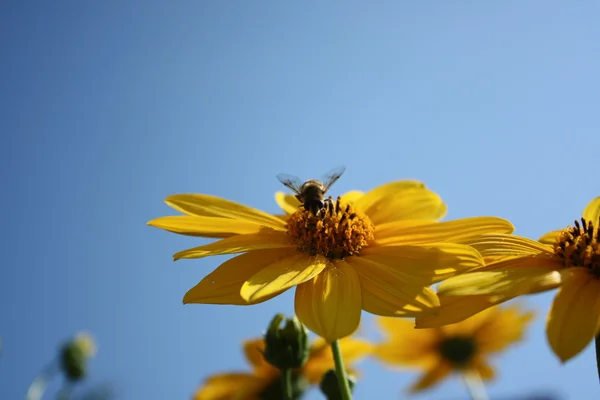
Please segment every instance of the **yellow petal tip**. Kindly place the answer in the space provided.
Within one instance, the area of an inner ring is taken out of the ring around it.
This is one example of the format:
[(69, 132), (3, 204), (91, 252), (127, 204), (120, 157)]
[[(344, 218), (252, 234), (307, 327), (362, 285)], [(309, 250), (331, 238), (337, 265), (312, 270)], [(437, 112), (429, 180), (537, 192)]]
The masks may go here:
[(240, 290), (240, 294), (241, 298), (247, 302), (251, 302), (255, 293), (255, 291), (251, 289), (250, 285), (246, 281), (242, 286)]

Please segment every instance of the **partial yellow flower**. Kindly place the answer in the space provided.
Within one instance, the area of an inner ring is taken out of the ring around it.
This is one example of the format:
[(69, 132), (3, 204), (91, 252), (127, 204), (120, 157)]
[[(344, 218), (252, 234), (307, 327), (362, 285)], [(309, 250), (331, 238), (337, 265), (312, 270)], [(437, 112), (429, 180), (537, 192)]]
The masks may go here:
[(288, 215), (276, 216), (233, 202), (204, 194), (187, 194), (170, 196), (165, 202), (186, 215), (157, 218), (148, 225), (181, 234), (222, 239), (212, 243), (179, 252), (173, 258), (199, 258), (214, 255), (244, 253), (225, 262), (186, 294), (183, 303), (199, 303), (249, 305), (266, 301), (295, 286), (295, 308), (298, 318), (311, 330), (330, 341), (349, 335), (358, 327), (362, 310), (384, 316), (408, 316), (440, 305), (437, 296), (430, 285), (455, 274), (483, 266), (483, 259), (477, 250), (470, 246), (453, 242), (485, 233), (512, 233), (513, 227), (508, 221), (493, 217), (482, 217), (444, 222), (436, 222), (446, 214), (446, 206), (438, 196), (418, 181), (399, 181), (380, 186), (367, 193), (352, 192), (337, 199), (316, 215), (302, 208), (292, 196), (276, 195), (277, 201)]
[(75, 335), (73, 341), (74, 345), (78, 347), (84, 355), (88, 358), (94, 357), (97, 351), (96, 342), (91, 334), (87, 332), (80, 332)]
[(470, 312), (486, 308), (486, 303), (498, 304), (520, 295), (537, 293), (559, 288), (547, 318), (546, 329), (548, 340), (555, 354), (564, 362), (581, 352), (600, 331), (600, 207), (600, 196), (588, 203), (583, 213), (583, 217), (572, 226), (543, 235), (538, 242), (522, 237), (499, 234), (485, 235), (470, 243), (486, 257), (501, 257), (476, 271), (449, 279), (440, 285), (439, 293), (445, 298), (469, 296), (461, 300), (451, 300), (433, 314), (417, 319), (417, 327), (429, 327), (459, 320), (468, 315), (463, 305), (474, 299), (477, 306), (471, 306)]
[[(265, 348), (264, 339), (247, 340), (243, 346), (246, 358), (252, 368), (252, 372), (236, 372), (219, 374), (208, 377), (194, 395), (193, 400), (244, 400), (277, 399), (283, 398), (281, 388), (280, 371), (264, 360), (263, 355)], [(334, 363), (329, 346), (321, 339), (317, 339), (311, 346), (308, 359), (302, 368), (294, 372), (294, 376), (301, 381), (301, 386), (312, 385), (319, 385), (322, 377), (328, 370), (334, 368)], [(339, 341), (342, 355), (346, 364), (348, 371), (352, 373), (352, 365), (372, 352), (372, 345), (366, 341), (348, 337)]]
[(492, 354), (501, 352), (522, 339), (526, 327), (533, 317), (533, 313), (520, 311), (517, 307), (503, 308), (493, 307), (459, 323), (431, 329), (415, 329), (412, 321), (396, 318), (379, 317), (378, 322), (387, 337), (386, 341), (375, 347), (375, 356), (385, 363), (391, 366), (423, 370), (423, 375), (409, 390), (416, 392), (432, 387), (451, 374), (476, 374), (486, 381), (494, 378), (495, 372), (487, 360)]

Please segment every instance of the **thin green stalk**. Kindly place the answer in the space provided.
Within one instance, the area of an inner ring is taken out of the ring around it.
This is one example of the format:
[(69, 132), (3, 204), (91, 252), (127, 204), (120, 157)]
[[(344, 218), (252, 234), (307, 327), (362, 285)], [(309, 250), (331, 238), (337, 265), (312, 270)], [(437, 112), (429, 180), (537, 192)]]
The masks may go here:
[(42, 371), (33, 381), (30, 386), (26, 395), (26, 400), (41, 400), (48, 385), (54, 376), (57, 371), (53, 362), (45, 368)]
[(470, 372), (463, 375), (463, 380), (466, 386), (472, 400), (488, 400), (489, 398), (483, 382), (480, 375), (476, 372)]
[(600, 381), (600, 334), (598, 334), (595, 338), (595, 348), (596, 352), (597, 370), (599, 379)]
[(351, 400), (352, 396), (351, 391), (342, 356), (338, 340), (336, 340), (331, 343), (331, 347), (334, 360), (335, 364), (335, 369), (339, 387), (340, 387), (340, 392), (343, 400)]
[(293, 400), (292, 375), (292, 369), (288, 368), (281, 370), (281, 380), (282, 390), (285, 397), (283, 398), (286, 400)]

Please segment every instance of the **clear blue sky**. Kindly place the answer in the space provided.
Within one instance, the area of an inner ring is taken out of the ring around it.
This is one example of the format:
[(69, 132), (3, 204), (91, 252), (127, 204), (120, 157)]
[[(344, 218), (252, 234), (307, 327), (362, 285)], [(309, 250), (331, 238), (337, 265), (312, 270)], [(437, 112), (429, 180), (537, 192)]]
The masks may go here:
[[(182, 295), (223, 260), (216, 258), (171, 262), (171, 254), (201, 242), (145, 226), (151, 218), (172, 214), (162, 200), (172, 193), (199, 192), (218, 195), (275, 213), (274, 192), (283, 188), (274, 176), (281, 171), (312, 178), (343, 163), (348, 169), (331, 194), (405, 178), (420, 179), (447, 200), (450, 218), (495, 214), (513, 221), (519, 234), (534, 237), (571, 223), (600, 191), (598, 169), (600, 90), (600, 4), (591, 1), (413, 2), (364, 2), (196, 1), (163, 2), (145, 1), (3, 1), (0, 5), (0, 180), (3, 216), (2, 275), (0, 282), (0, 334), (5, 348), (0, 361), (0, 399), (19, 399), (41, 366), (54, 355), (57, 344), (81, 328), (95, 333), (100, 351), (92, 366), (91, 384), (113, 379), (123, 399), (186, 399), (205, 376), (221, 370), (246, 369), (240, 350), (240, 341), (260, 334), (274, 312), (293, 312), (292, 292), (257, 307), (181, 305)], [(497, 359), (499, 380), (488, 388), (496, 398), (539, 391), (561, 393), (566, 400), (599, 397), (593, 346), (563, 367), (549, 351), (544, 334), (544, 320), (552, 295), (541, 295), (525, 299), (539, 314), (525, 344)], [(364, 378), (355, 392), (359, 399), (375, 392), (394, 400), (416, 375), (391, 372), (370, 361), (363, 363)], [(421, 399), (464, 398), (463, 385), (454, 380), (425, 395)], [(375, 336), (371, 316), (365, 316), (365, 330)]]

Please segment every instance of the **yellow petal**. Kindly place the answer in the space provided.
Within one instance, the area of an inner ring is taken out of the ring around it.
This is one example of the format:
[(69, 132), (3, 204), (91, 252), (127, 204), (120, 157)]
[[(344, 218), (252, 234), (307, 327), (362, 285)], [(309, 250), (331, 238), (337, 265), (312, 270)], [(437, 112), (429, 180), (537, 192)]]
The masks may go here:
[(238, 398), (237, 396), (243, 393), (248, 398), (253, 393), (258, 393), (270, 383), (262, 380), (258, 377), (244, 373), (229, 373), (210, 377), (205, 381), (203, 385), (194, 395), (193, 400), (229, 400)]
[(263, 354), (265, 347), (264, 339), (262, 338), (244, 341), (243, 345), (244, 353), (249, 363), (254, 367), (259, 365), (259, 368), (266, 363)]
[(384, 199), (368, 210), (367, 214), (374, 224), (380, 224), (409, 219), (418, 220), (436, 221), (444, 217), (447, 212), (447, 206), (437, 194), (428, 190), (424, 190), (419, 188), (405, 191), (392, 197)]
[(485, 267), (480, 268), (476, 271), (503, 271), (513, 269), (532, 267), (546, 268), (549, 271), (559, 271), (563, 269), (564, 263), (561, 259), (554, 256), (554, 254), (544, 253), (540, 253), (538, 254), (533, 254), (521, 256), (513, 256), (509, 257), (505, 256), (491, 262), (488, 262)]
[[(343, 359), (346, 364), (350, 365), (356, 362), (371, 353), (373, 349), (373, 345), (369, 342), (365, 340), (358, 339), (350, 337), (345, 337), (339, 340), (341, 354)], [(331, 356), (331, 352), (327, 352), (328, 356)]]
[(439, 294), (448, 296), (471, 295), (489, 295), (516, 296), (530, 293), (533, 287), (537, 287), (540, 281), (545, 282), (552, 280), (556, 283), (554, 287), (560, 285), (560, 272), (554, 271), (552, 266), (541, 266), (517, 266), (497, 271), (471, 272), (454, 277), (442, 282), (438, 289)]
[(394, 246), (379, 246), (367, 247), (361, 251), (360, 257), (382, 264), (395, 266), (408, 276), (412, 276), (422, 282), (434, 283), (459, 273), (483, 266), (484, 262), (480, 254), (473, 248), (467, 245), (448, 243), (433, 243), (428, 245)]
[(271, 228), (281, 230), (285, 229), (285, 224), (279, 218), (259, 210), (234, 202), (214, 196), (202, 194), (181, 194), (169, 196), (165, 202), (174, 209), (189, 215), (206, 216), (214, 216), (235, 219), (247, 220)]
[(261, 232), (255, 234), (237, 235), (226, 238), (213, 243), (185, 250), (177, 253), (173, 256), (175, 260), (186, 258), (199, 258), (217, 255), (241, 253), (251, 251), (264, 249), (287, 248), (295, 247), (290, 241), (288, 236), (285, 233), (277, 231), (268, 231), (263, 229)]
[(207, 304), (223, 304), (242, 305), (255, 304), (268, 299), (261, 299), (261, 301), (249, 302), (241, 297), (240, 292), (243, 284), (252, 276), (267, 266), (292, 256), (296, 250), (284, 249), (276, 249), (274, 250), (262, 250), (243, 254), (228, 260), (222, 264), (199, 283), (187, 292), (183, 300), (184, 304), (192, 303)]
[(378, 317), (377, 322), (387, 339), (375, 348), (375, 356), (379, 359), (391, 365), (405, 367), (411, 367), (430, 368), (436, 365), (439, 361), (438, 348), (440, 336), (437, 330), (433, 329), (415, 329), (414, 321), (401, 318)]
[(446, 212), (446, 206), (442, 201), (437, 194), (427, 189), (421, 182), (413, 181), (398, 181), (382, 185), (368, 192), (363, 196), (355, 201), (355, 206), (368, 215), (375, 224), (404, 219), (414, 219), (437, 220), (442, 218)]
[(352, 267), (342, 260), (330, 265), (310, 281), (296, 287), (295, 308), (297, 316), (309, 329), (330, 342), (352, 334), (359, 325), (361, 313), (361, 294), (359, 277)]
[(379, 245), (398, 244), (410, 244), (433, 243), (449, 241), (460, 243), (470, 238), (477, 237), (483, 234), (494, 233), (511, 233), (515, 227), (508, 221), (497, 217), (476, 217), (457, 220), (406, 227), (401, 221), (383, 224), (376, 229), (376, 240)]
[(489, 321), (495, 314), (495, 308), (493, 307), (482, 311), (458, 323), (444, 326), (440, 328), (446, 337), (453, 336), (465, 336), (474, 337), (477, 331)]
[(478, 360), (475, 365), (475, 368), (477, 376), (473, 379), (476, 379), (491, 380), (495, 378), (495, 372), (493, 368), (488, 363), (483, 360)]
[(258, 339), (248, 340), (243, 343), (244, 353), (248, 361), (251, 365), (256, 376), (279, 376), (279, 370), (267, 362), (264, 357), (265, 345), (263, 337)]
[(354, 269), (359, 275), (361, 281), (362, 293), (366, 296), (363, 299), (363, 306), (367, 298), (367, 307), (368, 309), (370, 297), (374, 297), (393, 304), (393, 312), (384, 314), (385, 315), (394, 315), (398, 311), (405, 308), (408, 305), (413, 306), (411, 310), (420, 310), (435, 307), (439, 305), (439, 301), (434, 291), (429, 288), (427, 284), (404, 272), (400, 264), (385, 265), (372, 261), (367, 257), (348, 257), (346, 260)]
[(496, 352), (504, 350), (509, 346), (523, 339), (527, 327), (532, 320), (535, 314), (532, 312), (524, 312), (516, 306), (502, 308), (497, 306), (491, 309), (492, 313), (488, 317), (475, 333), (476, 336), (478, 349), (485, 352)]
[(446, 212), (446, 206), (437, 194), (426, 188), (424, 184), (420, 182), (407, 180), (387, 183), (376, 188), (366, 193), (354, 203), (356, 207), (368, 215), (375, 224), (385, 222), (386, 217), (392, 220), (407, 219), (419, 219), (436, 220), (442, 218)]
[(307, 254), (299, 252), (287, 258), (282, 259), (267, 266), (250, 277), (242, 286), (240, 294), (245, 299), (250, 302), (260, 301), (260, 299), (272, 296), (277, 293), (310, 280), (322, 272), (327, 264), (327, 259), (322, 256), (309, 257)]
[(444, 362), (440, 362), (440, 363), (425, 373), (410, 389), (411, 392), (417, 392), (422, 391), (431, 387), (438, 383), (446, 377), (453, 371), (450, 365)]
[(367, 212), (372, 207), (376, 206), (380, 203), (392, 197), (398, 196), (401, 193), (415, 189), (427, 190), (422, 182), (409, 180), (403, 180), (401, 181), (397, 181), (384, 184), (377, 187), (368, 192), (358, 200), (355, 205), (358, 208), (362, 210), (360, 211)]
[(464, 241), (463, 243), (470, 245), (477, 249), (484, 257), (505, 257), (522, 256), (545, 255), (552, 255), (553, 251), (552, 247), (527, 238), (513, 235), (503, 234), (487, 234)]
[(441, 303), (440, 307), (424, 312), (416, 318), (416, 329), (433, 328), (458, 323), (497, 304), (512, 299), (512, 297), (488, 296), (444, 296), (440, 295), (439, 298)]
[(396, 232), (400, 230), (411, 229), (422, 226), (427, 225), (427, 226), (436, 223), (431, 221), (423, 220), (410, 220), (402, 220), (380, 224), (375, 227), (375, 237), (378, 239), (385, 239), (397, 236)]
[(379, 287), (371, 282), (365, 280), (361, 282), (361, 288), (362, 306), (363, 310), (372, 314), (381, 316), (408, 317), (414, 317), (423, 312), (421, 308), (413, 306), (409, 304), (401, 305), (398, 304), (398, 300), (396, 296), (387, 292), (380, 292)]
[(555, 230), (545, 234), (541, 237), (540, 237), (538, 241), (544, 244), (553, 246), (556, 241), (557, 236), (559, 235), (562, 230)]
[(257, 224), (251, 221), (230, 219), (217, 217), (195, 216), (169, 216), (154, 219), (148, 222), (148, 225), (162, 229), (171, 232), (185, 235), (212, 238), (225, 238), (234, 235), (238, 235), (258, 233), (264, 228)]
[(592, 222), (594, 228), (598, 229), (600, 222), (600, 196), (592, 200), (585, 208), (582, 217), (587, 221)]
[(276, 202), (283, 211), (287, 214), (292, 214), (298, 210), (301, 204), (297, 198), (294, 195), (282, 192), (276, 192), (275, 197)]
[(364, 192), (356, 190), (354, 191), (350, 191), (345, 193), (340, 197), (343, 199), (344, 203), (349, 203), (354, 204), (360, 198), (364, 196)]
[[(312, 345), (308, 360), (302, 368), (302, 375), (308, 380), (310, 384), (317, 385), (319, 384), (324, 374), (330, 369), (334, 368), (334, 362), (330, 348), (324, 340), (318, 340), (317, 349)], [(350, 337), (346, 337), (339, 340), (340, 350), (347, 370), (351, 368), (353, 364), (372, 352), (373, 345), (367, 341)]]
[(600, 281), (583, 268), (576, 267), (563, 271), (563, 283), (554, 300), (548, 316), (546, 329), (548, 340), (552, 349), (562, 362), (565, 362), (581, 352), (590, 342), (598, 332), (598, 325), (600, 318)]

